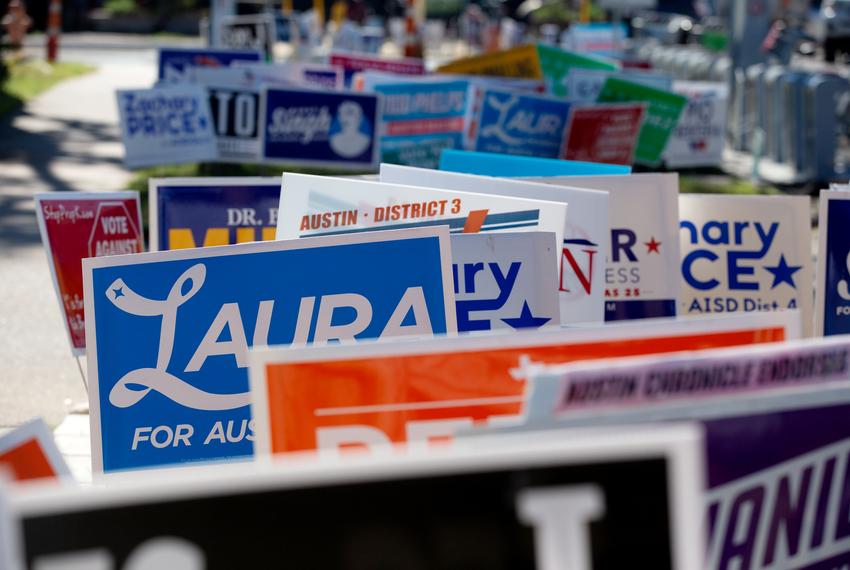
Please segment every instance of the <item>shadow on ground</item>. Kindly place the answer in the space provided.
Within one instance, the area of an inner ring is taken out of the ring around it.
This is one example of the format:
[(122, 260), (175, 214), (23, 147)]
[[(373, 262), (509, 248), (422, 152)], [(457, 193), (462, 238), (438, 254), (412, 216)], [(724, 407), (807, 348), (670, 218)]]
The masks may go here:
[[(35, 245), (40, 242), (32, 196), (40, 192), (65, 192), (85, 189), (74, 185), (73, 181), (57, 176), (56, 167), (60, 160), (63, 169), (109, 164), (120, 165), (120, 159), (95, 155), (91, 151), (91, 145), (120, 141), (120, 136), (115, 126), (111, 124), (32, 116), (23, 108), (0, 119), (0, 249)], [(22, 129), (20, 125), (27, 125), (27, 130)]]

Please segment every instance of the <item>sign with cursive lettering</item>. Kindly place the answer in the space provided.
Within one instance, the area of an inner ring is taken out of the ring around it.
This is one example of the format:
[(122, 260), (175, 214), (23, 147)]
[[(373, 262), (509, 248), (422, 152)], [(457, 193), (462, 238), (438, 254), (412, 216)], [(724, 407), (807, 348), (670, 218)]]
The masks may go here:
[(246, 368), (249, 346), (339, 342), (346, 345), (360, 339), (399, 336), (428, 336), (456, 331), (449, 239), (446, 228), (423, 228), (411, 230), (318, 238), (309, 240), (267, 242), (161, 252), (110, 259), (88, 259), (83, 262), (94, 472), (111, 471), (210, 460), (250, 457), (253, 437)]
[(477, 129), (474, 147), (474, 151), (532, 156), (540, 158), (559, 158), (570, 109), (570, 103), (555, 98), (532, 95), (510, 91), (489, 88), (483, 91), (481, 109), (476, 121)]
[(347, 92), (315, 91), (299, 89), (281, 89), (266, 86), (262, 92), (263, 109), (261, 113), (262, 149), (264, 159), (277, 162), (304, 165), (330, 166), (360, 170), (375, 168), (378, 162), (379, 148), (377, 126), (380, 119), (379, 101), (376, 95), (358, 94)]
[(46, 251), (54, 287), (63, 316), (72, 352), (76, 356), (83, 354), (86, 348), (83, 304), (83, 282), (81, 264), (83, 258), (143, 252), (144, 247), (139, 196), (136, 191), (107, 193), (70, 192), (35, 194), (37, 218), (42, 241)]

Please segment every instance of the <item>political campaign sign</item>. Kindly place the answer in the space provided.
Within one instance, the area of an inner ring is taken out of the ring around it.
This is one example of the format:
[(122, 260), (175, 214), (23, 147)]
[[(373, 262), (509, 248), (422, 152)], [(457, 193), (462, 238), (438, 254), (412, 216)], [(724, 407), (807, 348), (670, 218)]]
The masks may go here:
[(353, 76), (356, 72), (368, 70), (382, 71), (402, 75), (423, 75), (425, 71), (424, 60), (415, 58), (389, 59), (373, 54), (341, 52), (330, 53), (328, 60), (330, 65), (342, 67), (344, 74), (344, 86), (349, 88)]
[(274, 14), (266, 13), (223, 17), (218, 22), (220, 28), (218, 37), (220, 44), (224, 47), (232, 49), (247, 49), (261, 51), (268, 60), (272, 58), (276, 37), (276, 26)]
[(571, 97), (568, 79), (574, 72), (584, 69), (592, 69), (608, 71), (615, 71), (619, 69), (619, 64), (614, 60), (603, 58), (585, 53), (560, 49), (556, 47), (538, 43), (537, 49), (540, 60), (541, 71), (546, 83), (548, 92), (559, 97)]
[(727, 84), (676, 81), (673, 88), (675, 92), (687, 97), (688, 101), (668, 142), (663, 157), (667, 166), (671, 168), (717, 166), (721, 164), (724, 147), (729, 97)]
[(342, 89), (344, 76), (341, 67), (315, 63), (298, 62), (274, 63), (234, 62), (234, 67), (247, 69), (253, 74), (258, 82), (279, 85), (291, 84), (320, 89), (330, 89), (335, 90)]
[(816, 295), (815, 322), (815, 334), (820, 335), (850, 334), (850, 241), (846, 229), (850, 220), (850, 190), (822, 190), (820, 194), (819, 217), (819, 240)]
[(568, 176), (577, 175), (623, 175), (631, 173), (631, 167), (627, 165), (614, 165), (542, 158), (536, 157), (446, 149), (441, 153), (439, 170), (498, 177)]
[(223, 245), (274, 240), (280, 196), (280, 177), (226, 177), (210, 178), (183, 178), (149, 179), (149, 190), (150, 250), (154, 251)]
[(603, 103), (636, 102), (641, 101), (648, 104), (636, 151), (636, 162), (653, 166), (660, 162), (671, 133), (676, 126), (687, 101), (685, 96), (610, 76), (605, 82), (598, 96), (598, 102)]
[(185, 73), (188, 67), (198, 67), (202, 66), (215, 67), (226, 67), (231, 65), (236, 61), (250, 61), (259, 62), (264, 59), (261, 50), (251, 49), (197, 48), (160, 48), (158, 56), (158, 80), (166, 82), (182, 82), (185, 78)]
[(505, 441), (417, 457), (392, 457), (327, 464), (292, 459), (285, 465), (224, 465), (135, 478), (119, 477), (108, 486), (73, 493), (65, 489), (25, 490), (11, 497), (10, 511), (19, 533), (26, 568), (61, 570), (86, 567), (101, 570), (266, 568), (282, 566), (300, 568), (393, 568), (398, 570), (468, 568), (563, 570), (612, 570), (634, 564), (660, 570), (701, 570), (703, 547), (700, 496), (703, 482), (699, 432), (689, 425), (637, 428), (626, 434), (586, 430), (562, 441)]
[(192, 79), (203, 86), (207, 91), (212, 120), (218, 148), (218, 160), (224, 162), (259, 162), (261, 157), (260, 138), (260, 84), (249, 68), (237, 67), (216, 68), (200, 67), (191, 69)]
[(679, 280), (676, 276), (680, 273), (678, 179), (677, 174), (639, 174), (627, 176), (540, 177), (531, 179), (549, 184), (609, 191), (610, 250), (606, 262), (605, 285), (605, 317), (607, 321), (676, 316), (680, 290)]
[(218, 159), (218, 150), (206, 91), (202, 86), (177, 84), (144, 90), (116, 90), (122, 135), (125, 152), (124, 163), (128, 168), (207, 161)]
[(525, 329), (560, 325), (560, 314), (557, 290), (556, 238), (554, 233), (544, 232), (461, 234), (451, 236), (454, 288), (456, 302), (458, 332), (502, 329)]
[(735, 196), (684, 194), (679, 197), (682, 290), (680, 302), (680, 314), (697, 315), (722, 312), (743, 312), (798, 309), (802, 312), (804, 334), (809, 337), (812, 333), (813, 301), (813, 277), (811, 257), (811, 228), (809, 198), (805, 196)]
[(459, 59), (440, 66), (436, 71), (440, 73), (474, 75), (509, 77), (518, 78), (539, 79), (543, 77), (536, 45), (524, 45), (516, 48)]
[(379, 152), (378, 135), (378, 126), (380, 119), (379, 101), (376, 95), (296, 89), (271, 88), (266, 86), (262, 91), (263, 108), (261, 112), (262, 122), (262, 144), (263, 156), (266, 160), (303, 165), (320, 165), (356, 169), (370, 169), (377, 165)]
[[(483, 433), (488, 439), (498, 432), (521, 432), (527, 438), (543, 438), (543, 429), (556, 428), (566, 430), (582, 427), (603, 425), (618, 429), (634, 429), (643, 423), (699, 421), (704, 429), (707, 474), (705, 504), (709, 540), (705, 567), (713, 570), (740, 568), (749, 570), (773, 568), (818, 570), (840, 568), (850, 560), (850, 543), (846, 527), (847, 483), (847, 456), (850, 451), (850, 393), (846, 370), (841, 382), (774, 390), (618, 412), (560, 416), (557, 421)], [(796, 360), (793, 347), (787, 360), (778, 357), (782, 349), (776, 348), (776, 362), (763, 361), (769, 370), (788, 370)], [(808, 366), (807, 371), (818, 377), (822, 373)], [(827, 368), (819, 380), (824, 380), (833, 372)], [(811, 350), (816, 343), (802, 345)]]
[(445, 148), (462, 148), (467, 119), (466, 114), (471, 88), (468, 81), (437, 81), (404, 83), (396, 82), (379, 82), (374, 87), (374, 91), (382, 95), (383, 105), (382, 130), (380, 142), (382, 162), (434, 168), (438, 167), (440, 154)]
[(474, 150), (482, 152), (525, 155), (543, 158), (559, 158), (570, 108), (570, 104), (559, 99), (518, 93), (510, 91), (488, 88), (483, 91), (481, 108), (477, 120)]
[(43, 245), (47, 254), (52, 280), (62, 314), (72, 353), (76, 356), (82, 355), (86, 349), (83, 302), (83, 282), (81, 264), (82, 258), (143, 252), (144, 248), (139, 193), (127, 191), (107, 193), (71, 192), (35, 194), (36, 214)]
[(0, 472), (4, 471), (11, 476), (14, 481), (27, 481), (41, 479), (71, 479), (71, 473), (60, 452), (56, 445), (49, 427), (42, 419), (37, 419), (28, 422), (0, 436)]
[(755, 316), (719, 317), (700, 321), (658, 321), (558, 330), (527, 331), (519, 335), (502, 331), (456, 338), (362, 344), (356, 347), (333, 346), (253, 351), (251, 357), (251, 388), (258, 454), (318, 450), (323, 454), (336, 455), (349, 446), (371, 449), (390, 443), (405, 443), (415, 447), (428, 446), (429, 442), (446, 443), (458, 429), (513, 420), (521, 413), (527, 375), (541, 364), (560, 363), (758, 343), (798, 338), (800, 321), (797, 314), (769, 313)]
[(561, 41), (563, 47), (576, 52), (617, 52), (623, 50), (626, 46), (627, 31), (626, 26), (623, 22), (616, 23), (602, 22), (595, 22), (591, 23), (573, 23), (562, 36)]
[(605, 256), (609, 249), (609, 234), (608, 193), (565, 186), (556, 186), (509, 179), (478, 176), (382, 164), (380, 174), (382, 182), (454, 190), (484, 194), (549, 200), (568, 204), (569, 211), (559, 256), (560, 260), (558, 286), (561, 320), (562, 324), (604, 321)]
[(663, 73), (633, 70), (626, 70), (612, 71), (608, 70), (576, 68), (571, 70), (565, 79), (569, 94), (568, 99), (574, 103), (592, 104), (596, 102), (604, 84), (609, 77), (617, 77), (624, 80), (662, 90), (669, 91), (673, 89), (673, 81), (670, 75)]
[(717, 400), (722, 401), (743, 395), (839, 382), (850, 384), (850, 340), (835, 338), (766, 344), (755, 346), (714, 349), (663, 356), (645, 356), (607, 361), (604, 366), (594, 363), (541, 367), (531, 376), (529, 396), (524, 413), (528, 423), (569, 416), (580, 417), (598, 416), (604, 412), (662, 410), (680, 402)]
[(571, 110), (563, 148), (562, 158), (569, 160), (597, 162), (613, 164), (632, 164), (645, 110), (645, 103), (629, 104), (597, 105), (586, 107), (573, 106)]
[(308, 240), (265, 242), (85, 260), (83, 264), (91, 419), (93, 469), (96, 473), (190, 462), (251, 456), (253, 436), (247, 387), (247, 353), (250, 346), (338, 342), (347, 344), (359, 339), (409, 335), (425, 336), (456, 331), (448, 236), (446, 228), (424, 228)]
[[(428, 226), (449, 226), (451, 233), (469, 233), (511, 231), (545, 231), (555, 233), (557, 242), (562, 241), (567, 211), (567, 204), (546, 201), (504, 197), (359, 180), (284, 173), (277, 229), (277, 239), (286, 239), (325, 235), (346, 235), (378, 230)], [(557, 260), (557, 254), (553, 251), (553, 258)]]

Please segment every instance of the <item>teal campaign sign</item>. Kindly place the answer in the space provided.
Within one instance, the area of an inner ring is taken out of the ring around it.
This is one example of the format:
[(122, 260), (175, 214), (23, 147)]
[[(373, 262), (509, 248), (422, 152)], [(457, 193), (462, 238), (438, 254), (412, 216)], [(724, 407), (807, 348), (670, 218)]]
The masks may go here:
[(501, 177), (560, 176), (617, 175), (631, 174), (631, 167), (629, 166), (533, 157), (447, 149), (442, 152), (440, 159), (440, 170), (461, 173)]
[(106, 472), (202, 461), (246, 458), (253, 453), (253, 427), (248, 386), (248, 349), (255, 346), (349, 343), (364, 339), (405, 336), (425, 336), (456, 331), (449, 235), (446, 227), (436, 227), (173, 251), (85, 260), (83, 266), (94, 470)]

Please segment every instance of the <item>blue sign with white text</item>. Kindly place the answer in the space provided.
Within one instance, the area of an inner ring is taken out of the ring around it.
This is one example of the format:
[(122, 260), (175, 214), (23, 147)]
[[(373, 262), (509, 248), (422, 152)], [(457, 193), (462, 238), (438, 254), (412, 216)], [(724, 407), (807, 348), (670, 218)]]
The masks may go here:
[(628, 166), (542, 158), (447, 149), (441, 154), (439, 169), (445, 171), (499, 177), (567, 176), (616, 175), (630, 174), (632, 168)]
[(159, 52), (158, 73), (158, 80), (168, 82), (179, 82), (183, 80), (186, 67), (228, 67), (235, 61), (258, 62), (263, 61), (263, 53), (258, 50), (231, 49), (191, 48), (161, 48)]
[(292, 89), (269, 89), (265, 91), (265, 113), (263, 118), (263, 154), (266, 159), (302, 164), (326, 165), (361, 169), (376, 166), (378, 156), (377, 131), (378, 112), (378, 96), (343, 92), (329, 92)]
[(253, 430), (247, 372), (249, 347), (268, 345), (346, 343), (362, 339), (455, 332), (448, 235), (444, 227), (397, 232), (273, 242), (86, 260), (84, 266), (90, 372), (98, 404), (92, 406), (94, 466), (106, 472), (190, 462), (245, 458), (253, 453)]
[(552, 98), (547, 98), (510, 91), (501, 91), (489, 89), (483, 92), (474, 151), (522, 155), (557, 159), (560, 155), (569, 116), (570, 103)]
[(830, 199), (827, 204), (827, 224), (826, 249), (820, 253), (824, 256), (822, 262), (825, 268), (825, 282), (819, 285), (823, 287), (821, 294), (824, 301), (823, 312), (823, 335), (850, 334), (850, 233), (847, 228), (850, 224), (850, 200), (842, 199)]
[(151, 225), (156, 231), (151, 240), (151, 250), (164, 250), (236, 244), (257, 241), (270, 241), (275, 239), (280, 193), (280, 179), (263, 179), (256, 181), (248, 180), (234, 184), (179, 184), (159, 183), (156, 187), (156, 203), (151, 205), (155, 214), (156, 223)]
[(379, 83), (373, 88), (383, 97), (383, 108), (381, 146), (381, 162), (428, 168), (437, 168), (441, 151), (447, 148), (462, 148), (465, 125), (465, 117), (470, 85), (468, 81), (442, 81), (436, 82)]

